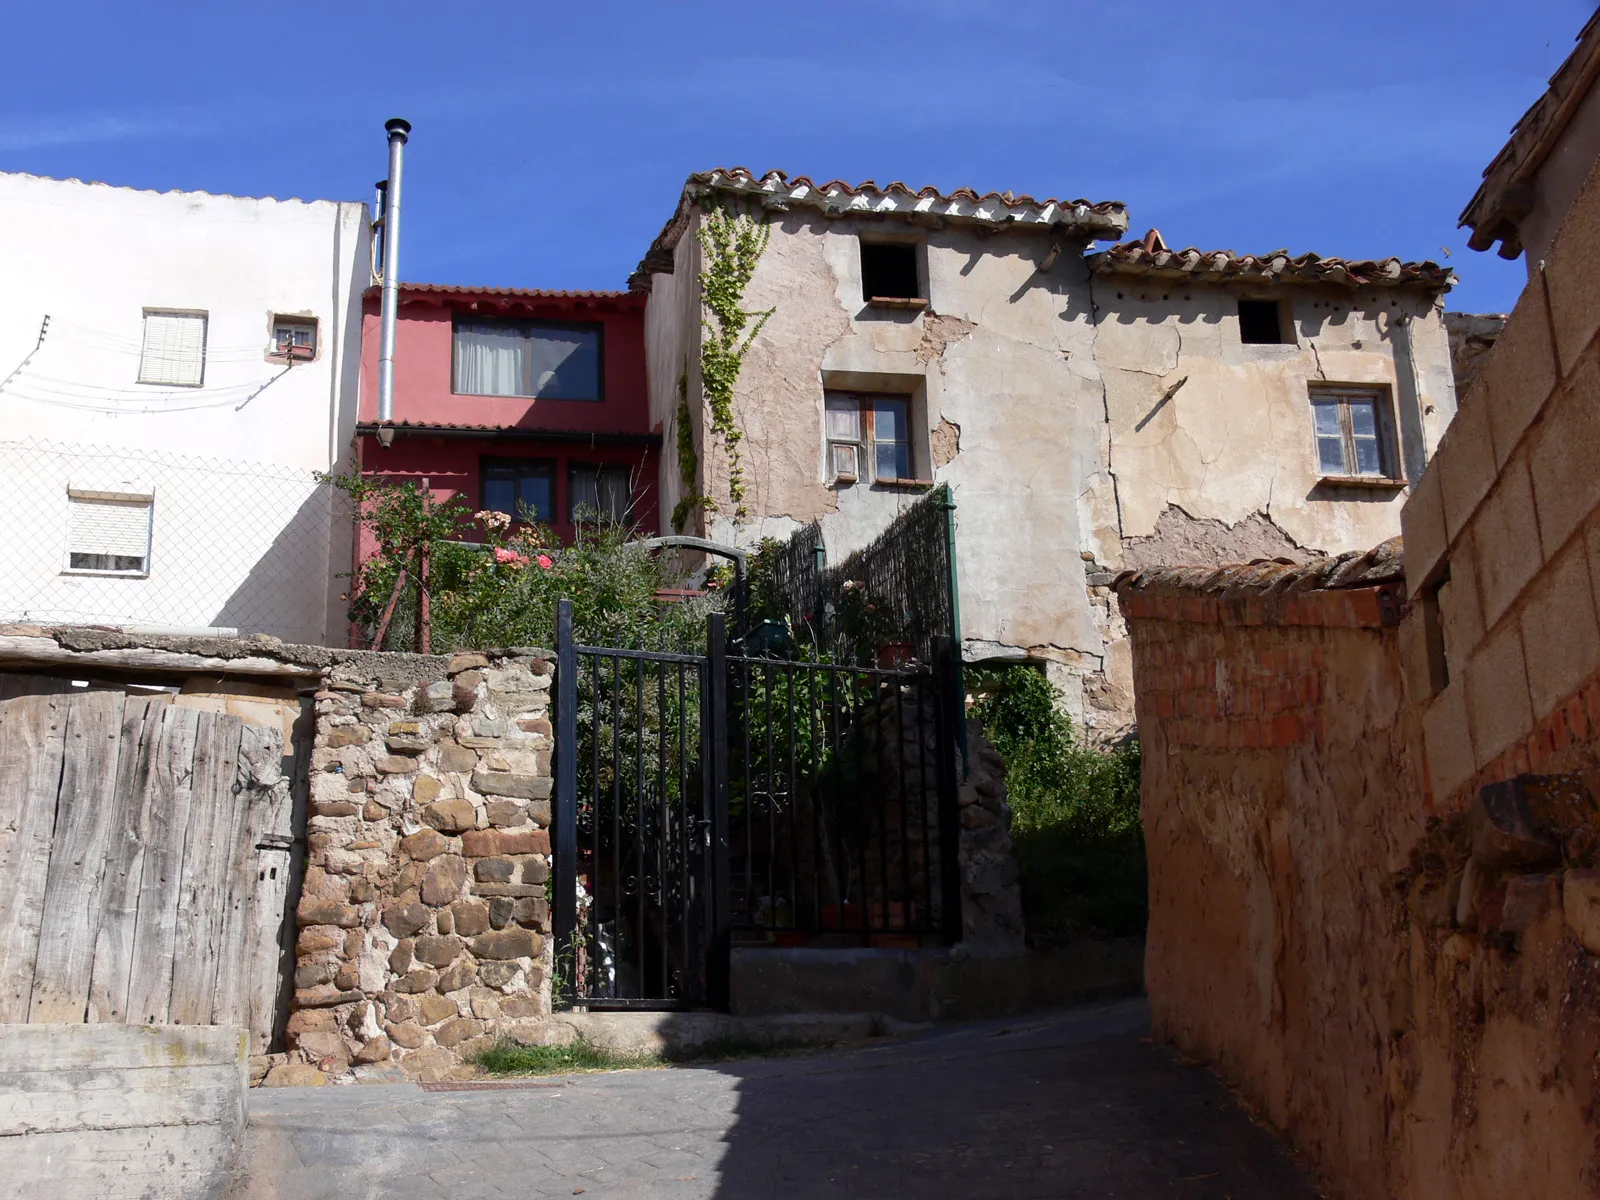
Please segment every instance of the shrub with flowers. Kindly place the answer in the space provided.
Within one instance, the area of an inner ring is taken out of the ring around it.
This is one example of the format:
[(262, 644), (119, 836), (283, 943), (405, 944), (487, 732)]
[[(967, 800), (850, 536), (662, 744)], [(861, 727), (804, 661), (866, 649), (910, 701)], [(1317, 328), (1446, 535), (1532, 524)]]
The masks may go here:
[(556, 602), (563, 597), (573, 601), (576, 636), (585, 643), (640, 648), (697, 648), (703, 645), (706, 613), (723, 605), (721, 595), (679, 605), (657, 601), (657, 590), (684, 586), (668, 562), (629, 540), (634, 532), (621, 522), (590, 516), (578, 522), (574, 542), (564, 547), (549, 527), (492, 511), (472, 512), (460, 497), (439, 503), (426, 498), (415, 484), (341, 475), (327, 479), (358, 503), (359, 519), (378, 549), (354, 573), (350, 617), (371, 641), (403, 569), (407, 572), (382, 648), (412, 649), (418, 605), (417, 562), (425, 551), (429, 564), (431, 648), (435, 651), (520, 645), (554, 647)]

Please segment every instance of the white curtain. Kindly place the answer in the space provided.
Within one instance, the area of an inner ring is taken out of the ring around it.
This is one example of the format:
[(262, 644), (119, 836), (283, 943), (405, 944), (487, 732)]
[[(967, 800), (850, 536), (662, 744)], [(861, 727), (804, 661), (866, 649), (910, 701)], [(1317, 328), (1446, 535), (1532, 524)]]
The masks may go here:
[(527, 343), (525, 332), (517, 327), (489, 324), (463, 324), (456, 326), (455, 343), (455, 377), (453, 390), (458, 394), (497, 396), (524, 396), (529, 394), (525, 366)]

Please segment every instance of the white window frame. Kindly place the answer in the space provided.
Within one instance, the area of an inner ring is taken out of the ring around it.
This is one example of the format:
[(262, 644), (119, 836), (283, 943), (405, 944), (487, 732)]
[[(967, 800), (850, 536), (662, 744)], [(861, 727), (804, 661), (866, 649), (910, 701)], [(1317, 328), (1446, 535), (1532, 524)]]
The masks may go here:
[[(98, 486), (68, 485), (67, 526), (60, 573), (64, 575), (141, 579), (150, 577), (152, 564), (154, 513), (154, 488), (125, 484), (110, 489)], [(142, 569), (122, 570), (76, 567), (72, 565), (72, 554), (82, 552), (74, 548), (74, 502), (126, 504), (130, 507), (142, 507), (145, 511), (145, 531)]]
[[(315, 359), (319, 350), (320, 332), (318, 320), (314, 317), (295, 316), (276, 314), (272, 317), (271, 340), (267, 357), (279, 361), (310, 361)], [(294, 342), (292, 338), (284, 339), (279, 336), (280, 329), (291, 330), (310, 330), (310, 345), (303, 346)], [(285, 340), (289, 343), (286, 349)]]
[[(155, 308), (146, 307), (143, 311), (140, 358), (137, 381), (141, 385), (167, 387), (200, 388), (204, 386), (209, 330), (209, 316), (208, 311)], [(147, 360), (150, 353), (151, 317), (162, 318), (178, 317), (198, 320), (201, 324), (198, 369), (197, 377), (192, 381), (150, 377), (150, 365)]]

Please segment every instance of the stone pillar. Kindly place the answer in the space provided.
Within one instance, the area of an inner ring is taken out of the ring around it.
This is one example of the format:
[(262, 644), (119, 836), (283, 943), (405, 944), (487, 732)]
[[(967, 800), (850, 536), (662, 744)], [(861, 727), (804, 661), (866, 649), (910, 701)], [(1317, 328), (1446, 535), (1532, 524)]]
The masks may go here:
[(306, 874), (298, 909), (297, 969), (288, 1037), (294, 1056), (327, 1075), (430, 1080), (468, 1072), (472, 1053), (502, 1037), (542, 1040), (550, 1012), (549, 838), (552, 736), (548, 705), (554, 668), (544, 652), (514, 651), (441, 657), (407, 656), (427, 676), (400, 690), (378, 690), (366, 680), (340, 677), (341, 665), (317, 695)]

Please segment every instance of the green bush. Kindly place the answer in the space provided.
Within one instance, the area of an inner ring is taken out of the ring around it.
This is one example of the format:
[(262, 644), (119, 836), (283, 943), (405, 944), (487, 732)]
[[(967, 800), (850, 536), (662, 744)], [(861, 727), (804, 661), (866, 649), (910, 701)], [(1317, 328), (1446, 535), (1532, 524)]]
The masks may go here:
[(972, 711), (1008, 764), (1007, 797), (1013, 811), (1012, 838), (1021, 873), (1024, 911), (1030, 942), (1047, 944), (1078, 936), (1142, 933), (1147, 919), (1146, 861), (1139, 812), (1139, 749), (1136, 742), (1105, 753), (1076, 744), (1068, 718), (1058, 710), (1058, 690), (1035, 668), (1014, 665), (979, 678), (985, 692)]

